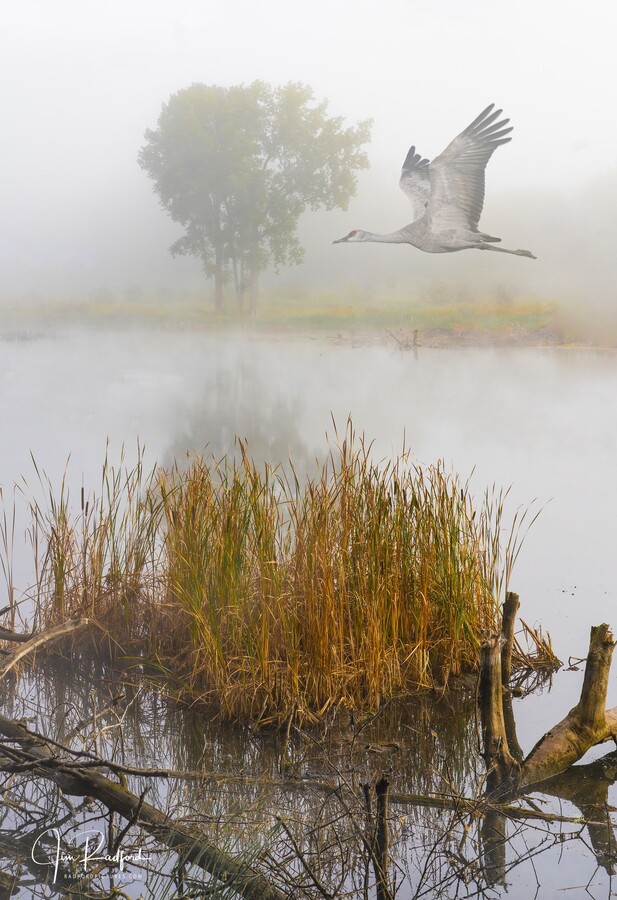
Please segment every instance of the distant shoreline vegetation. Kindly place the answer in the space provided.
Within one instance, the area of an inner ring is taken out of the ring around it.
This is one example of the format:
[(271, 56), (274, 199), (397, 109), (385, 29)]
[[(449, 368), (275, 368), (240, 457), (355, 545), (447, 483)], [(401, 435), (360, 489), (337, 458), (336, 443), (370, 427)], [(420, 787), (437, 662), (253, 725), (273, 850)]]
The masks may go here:
[[(386, 337), (389, 331), (391, 340), (402, 349), (416, 342), (430, 345), (434, 337), (430, 332), (451, 333), (452, 338), (464, 342), (476, 335), (483, 340), (493, 337), (496, 342), (562, 344), (570, 339), (563, 327), (558, 304), (550, 300), (532, 297), (506, 298), (484, 297), (474, 301), (435, 297), (412, 297), (386, 293), (369, 295), (360, 289), (315, 293), (305, 290), (279, 291), (264, 295), (258, 315), (241, 314), (233, 310), (218, 312), (207, 306), (202, 295), (185, 292), (180, 297), (146, 296), (136, 292), (115, 296), (109, 292), (80, 299), (44, 301), (34, 297), (3, 304), (0, 338), (15, 338), (33, 331), (75, 326), (114, 327), (127, 324), (183, 330), (187, 327), (208, 330), (242, 330), (248, 332), (334, 333), (360, 331)], [(424, 332), (424, 340), (418, 336), (414, 332)]]

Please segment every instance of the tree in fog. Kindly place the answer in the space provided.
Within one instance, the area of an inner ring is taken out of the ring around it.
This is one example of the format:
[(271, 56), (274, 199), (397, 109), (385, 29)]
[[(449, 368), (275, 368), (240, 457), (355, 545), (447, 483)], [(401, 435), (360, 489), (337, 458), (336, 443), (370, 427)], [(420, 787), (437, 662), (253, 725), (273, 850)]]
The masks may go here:
[(249, 86), (224, 87), (195, 84), (174, 94), (163, 107), (156, 129), (146, 131), (146, 142), (139, 154), (139, 164), (152, 180), (162, 206), (184, 229), (184, 235), (170, 247), (172, 253), (198, 256), (208, 277), (214, 276), (216, 309), (222, 309), (224, 281), (232, 275), (239, 310), (244, 306), (245, 292), (249, 290), (251, 312), (256, 309), (259, 275), (268, 265), (299, 264), (304, 253), (295, 233), (300, 215), (307, 208), (345, 209), (356, 188), (356, 171), (368, 167), (368, 157), (361, 148), (370, 138), (370, 120), (345, 128), (342, 118), (327, 116), (327, 101), (315, 102), (310, 87), (293, 82), (277, 89), (257, 80)]

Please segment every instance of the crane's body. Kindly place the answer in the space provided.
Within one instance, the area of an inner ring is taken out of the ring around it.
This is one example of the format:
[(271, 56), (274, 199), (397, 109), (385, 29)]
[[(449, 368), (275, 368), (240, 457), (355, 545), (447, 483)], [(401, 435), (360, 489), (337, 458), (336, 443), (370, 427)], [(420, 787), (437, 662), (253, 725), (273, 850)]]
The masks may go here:
[(359, 242), (405, 243), (429, 253), (444, 253), (470, 249), (488, 250), (533, 258), (537, 258), (528, 250), (511, 250), (495, 246), (501, 239), (478, 231), (478, 225), (484, 202), (485, 182), (484, 172), (491, 155), (497, 147), (512, 140), (507, 136), (513, 129), (507, 126), (509, 119), (498, 120), (503, 110), (494, 110), (494, 105), (490, 105), (431, 162), (421, 157), (412, 146), (404, 162), (399, 184), (411, 202), (415, 217), (410, 224), (392, 233), (379, 234), (357, 229), (334, 243)]

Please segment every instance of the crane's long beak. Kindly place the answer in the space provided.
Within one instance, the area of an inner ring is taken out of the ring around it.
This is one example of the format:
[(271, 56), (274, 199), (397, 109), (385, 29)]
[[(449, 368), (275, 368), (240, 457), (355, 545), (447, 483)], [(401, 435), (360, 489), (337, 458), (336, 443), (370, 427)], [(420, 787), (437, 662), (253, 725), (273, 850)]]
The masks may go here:
[(333, 244), (344, 242), (348, 241), (348, 236), (343, 237), (343, 238), (333, 241)]

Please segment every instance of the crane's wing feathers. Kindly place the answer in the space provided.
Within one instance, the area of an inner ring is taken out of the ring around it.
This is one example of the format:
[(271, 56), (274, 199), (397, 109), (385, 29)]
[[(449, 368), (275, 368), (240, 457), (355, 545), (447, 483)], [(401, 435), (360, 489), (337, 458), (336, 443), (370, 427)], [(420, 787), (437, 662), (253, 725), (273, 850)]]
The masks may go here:
[(485, 168), (492, 154), (497, 147), (512, 140), (507, 135), (512, 131), (512, 127), (507, 127), (509, 119), (500, 119), (502, 109), (495, 110), (492, 103), (459, 135), (447, 147), (430, 165), (430, 179), (429, 204), (426, 211), (433, 231), (440, 231), (452, 228), (476, 231), (483, 206), (485, 190)]
[(430, 198), (431, 188), (429, 168), (429, 160), (421, 157), (413, 145), (409, 151), (403, 164), (399, 185), (411, 202), (414, 213), (414, 219), (421, 217), (425, 212)]

